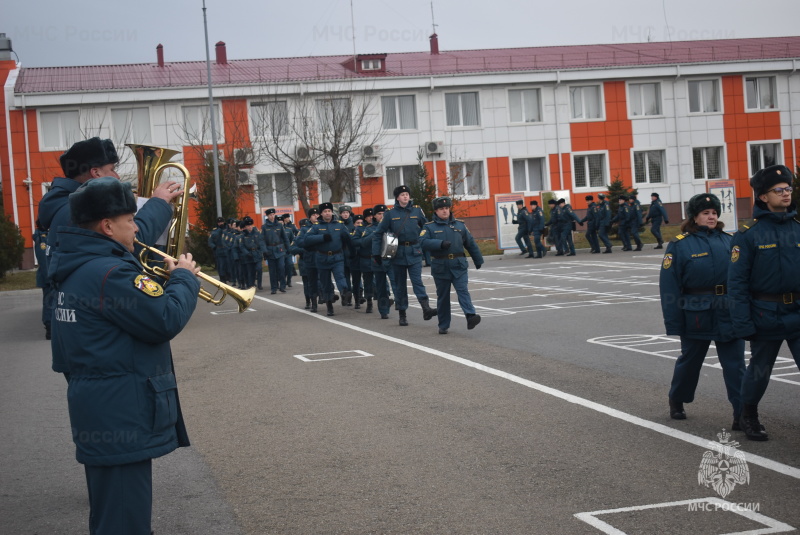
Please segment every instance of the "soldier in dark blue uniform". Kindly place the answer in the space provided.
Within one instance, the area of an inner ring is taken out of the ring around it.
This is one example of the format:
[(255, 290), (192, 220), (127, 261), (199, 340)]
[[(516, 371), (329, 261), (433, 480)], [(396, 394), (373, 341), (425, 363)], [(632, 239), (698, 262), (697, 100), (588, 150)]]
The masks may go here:
[(419, 233), (427, 221), (421, 209), (411, 203), (409, 186), (401, 185), (394, 189), (395, 206), (386, 213), (375, 232), (372, 247), (373, 258), (377, 264), (382, 264), (381, 251), (383, 236), (387, 231), (393, 233), (398, 239), (397, 255), (390, 261), (394, 275), (395, 305), (399, 313), (399, 325), (408, 326), (406, 314), (408, 299), (406, 280), (410, 278), (414, 292), (423, 311), (424, 320), (428, 320), (436, 315), (436, 310), (430, 307), (429, 300), (422, 278), (422, 250), (419, 244)]
[(226, 283), (228, 282), (229, 278), (227, 270), (227, 256), (222, 245), (223, 234), (226, 226), (225, 219), (222, 217), (217, 217), (217, 227), (209, 234), (208, 244), (214, 254), (215, 262), (215, 266), (221, 282)]
[(561, 224), (560, 220), (561, 216), (561, 212), (556, 199), (549, 199), (548, 202), (550, 206), (550, 219), (545, 224), (549, 229), (549, 239), (556, 247), (557, 252), (556, 256), (563, 256), (564, 252), (562, 248), (563, 246), (561, 235)]
[(42, 288), (43, 295), (42, 322), (46, 332), (44, 337), (49, 341), (51, 338), (51, 327), (52, 303), (49, 301), (52, 297), (52, 291), (51, 284), (47, 275), (47, 258), (46, 254), (47, 244), (47, 236), (48, 232), (42, 227), (38, 218), (35, 223), (36, 229), (33, 236), (34, 248), (34, 252), (37, 263), (36, 286)]
[(598, 210), (598, 206), (594, 201), (593, 195), (586, 195), (585, 199), (588, 203), (587, 212), (584, 218), (580, 220), (580, 223), (587, 223), (586, 238), (590, 245), (591, 253), (594, 254), (600, 253), (600, 248), (597, 231)]
[(575, 256), (576, 254), (572, 234), (576, 223), (582, 225), (581, 219), (575, 214), (570, 204), (567, 204), (565, 199), (562, 198), (557, 202), (561, 212), (559, 219), (561, 226), (561, 230), (563, 249), (566, 256)]
[(604, 255), (612, 253), (612, 244), (608, 236), (608, 229), (611, 224), (612, 215), (609, 203), (606, 199), (605, 194), (600, 193), (598, 196), (599, 201), (597, 225), (598, 237), (605, 247)]
[(364, 209), (363, 216), (363, 224), (355, 228), (352, 235), (352, 241), (357, 252), (355, 256), (359, 263), (357, 272), (361, 274), (361, 279), (364, 284), (361, 284), (362, 292), (360, 295), (356, 295), (356, 308), (359, 308), (359, 304), (363, 298), (366, 303), (366, 308), (365, 313), (373, 313), (373, 300), (375, 297), (375, 279), (373, 271), (372, 250), (372, 235), (377, 227), (373, 223), (373, 208)]
[(262, 226), (261, 233), (266, 247), (265, 258), (267, 260), (270, 279), (271, 290), (271, 294), (275, 294), (279, 291), (285, 293), (286, 284), (285, 267), (285, 257), (289, 248), (289, 241), (284, 228), (282, 221), (276, 218), (276, 212), (274, 208), (268, 208), (266, 212), (267, 219)]
[(468, 266), (465, 251), (469, 252), (476, 270), (480, 268), (484, 261), (478, 246), (464, 223), (454, 218), (450, 212), (452, 202), (449, 197), (440, 197), (433, 200), (434, 219), (426, 224), (420, 236), (423, 248), (431, 251), (432, 261), (431, 273), (436, 285), (439, 334), (447, 334), (451, 321), (451, 313), (450, 292), (451, 286), (455, 289), (459, 303), (466, 317), (468, 329), (473, 329), (481, 320), (472, 303), (468, 288)]
[(667, 213), (660, 199), (659, 194), (655, 192), (651, 194), (651, 203), (646, 216), (646, 222), (652, 221), (651, 232), (657, 240), (657, 245), (654, 249), (659, 249), (663, 248), (663, 239), (660, 229), (662, 222), (669, 224)]
[(791, 171), (783, 165), (774, 165), (758, 171), (749, 181), (756, 198), (753, 214), (755, 221), (742, 227), (734, 236), (729, 273), (729, 290), (733, 305), (733, 324), (737, 334), (750, 341), (751, 357), (744, 377), (742, 389), (743, 408), (740, 422), (742, 429), (750, 440), (767, 440), (768, 436), (758, 417), (758, 405), (766, 391), (777, 355), (784, 339), (796, 363), (800, 367), (800, 254), (800, 219), (791, 197), (793, 176)]
[(726, 285), (730, 258), (731, 236), (722, 231), (723, 223), (719, 222), (720, 200), (712, 194), (699, 194), (690, 199), (687, 209), (687, 218), (680, 227), (683, 232), (668, 245), (660, 274), (660, 289), (662, 310), (667, 334), (681, 336), (681, 354), (676, 362), (669, 394), (670, 417), (674, 419), (686, 419), (684, 403), (691, 403), (694, 398), (702, 366), (710, 344), (713, 339), (722, 370), (728, 398), (733, 408), (733, 429), (738, 429), (741, 409), (741, 387), (744, 370), (744, 342), (740, 339), (731, 322), (730, 301)]
[(150, 534), (152, 509), (152, 460), (189, 444), (181, 410), (169, 341), (187, 325), (194, 310), (200, 286), (195, 274), (199, 271), (189, 253), (165, 264), (170, 276), (165, 286), (149, 277), (133, 254), (137, 225), (133, 216), (137, 204), (128, 185), (111, 176), (89, 180), (68, 197), (73, 227), (59, 226), (59, 246), (51, 258), (49, 272), (57, 293), (52, 332), (54, 362), (62, 362), (68, 372), (68, 409), (77, 461), (84, 465), (90, 506), (89, 532), (95, 534)]
[(643, 223), (641, 205), (636, 196), (636, 195), (631, 194), (628, 199), (629, 209), (629, 226), (628, 226), (631, 236), (637, 247), (636, 247), (635, 251), (641, 251), (644, 247), (639, 235), (639, 230)]
[(328, 317), (334, 315), (334, 291), (332, 277), (335, 281), (343, 300), (350, 300), (351, 292), (344, 274), (344, 261), (346, 254), (350, 254), (351, 244), (350, 235), (346, 227), (333, 213), (333, 205), (329, 203), (322, 203), (319, 207), (321, 216), (317, 224), (311, 227), (304, 239), (306, 245), (316, 248), (315, 259), (321, 285), (322, 300), (326, 303)]
[(351, 215), (354, 226), (350, 233), (351, 237), (352, 251), (346, 262), (349, 266), (350, 274), (350, 286), (354, 302), (354, 310), (359, 310), (361, 306), (366, 300), (363, 296), (362, 275), (360, 255), (360, 242), (355, 239), (356, 233), (363, 231), (364, 225), (364, 218), (362, 214)]
[(249, 216), (245, 216), (242, 221), (244, 227), (236, 242), (237, 251), (237, 255), (243, 271), (244, 287), (249, 288), (256, 285), (256, 276), (257, 264), (262, 262), (263, 256), (265, 253), (265, 247), (259, 231), (255, 228), (253, 219)]
[[(354, 219), (352, 216), (352, 207), (348, 205), (341, 205), (338, 210), (338, 218), (345, 226), (348, 232), (352, 233), (354, 226)], [(354, 292), (355, 285), (352, 279), (352, 275), (350, 267), (350, 262), (346, 260), (344, 267), (345, 276), (349, 288), (351, 288), (351, 293)], [(343, 298), (341, 305), (344, 306), (352, 306), (352, 298), (348, 299)]]
[(297, 258), (298, 271), (302, 281), (305, 300), (305, 309), (308, 310), (311, 308), (311, 296), (312, 296), (308, 274), (304, 257), (305, 250), (299, 246), (298, 238), (304, 233), (304, 228), (310, 226), (310, 221), (306, 218), (302, 218), (299, 222), (298, 234), (291, 244), (289, 252)]
[(234, 261), (233, 254), (234, 254), (233, 247), (235, 242), (235, 238), (238, 234), (237, 221), (233, 218), (229, 218), (226, 223), (226, 227), (223, 231), (221, 241), (222, 254), (225, 258), (225, 263), (227, 267), (228, 281), (231, 285), (241, 287), (238, 271), (238, 264)]
[(628, 203), (628, 197), (625, 195), (620, 195), (618, 199), (619, 205), (617, 214), (611, 219), (610, 223), (618, 222), (618, 234), (623, 246), (621, 251), (631, 251), (629, 232), (629, 223), (631, 219), (630, 209)]
[(305, 239), (306, 235), (317, 222), (319, 215), (319, 210), (316, 208), (311, 208), (308, 212), (308, 217), (306, 225), (301, 225), (300, 231), (293, 244), (295, 254), (301, 255), (303, 263), (301, 273), (303, 277), (304, 291), (307, 306), (311, 312), (317, 312), (318, 299), (320, 294), (319, 283), (319, 277), (316, 262), (315, 254), (316, 248), (307, 246)]
[(530, 226), (530, 217), (526, 207), (524, 205), (524, 200), (521, 199), (516, 201), (517, 209), (516, 214), (512, 220), (512, 224), (518, 224), (518, 230), (515, 239), (516, 242), (521, 251), (520, 255), (527, 255), (527, 257), (533, 258), (533, 249), (530, 240), (528, 230)]
[[(381, 319), (388, 319), (393, 300), (391, 297), (392, 293), (389, 288), (395, 288), (391, 278), (392, 268), (390, 262), (379, 262), (375, 260), (373, 255), (372, 259), (372, 270), (375, 283), (378, 308)], [(380, 204), (373, 207), (373, 223), (368, 230), (366, 229), (361, 241), (362, 246), (366, 246), (369, 239), (371, 250), (374, 250), (375, 236), (375, 232), (383, 219), (384, 215), (388, 210), (386, 205)], [(382, 245), (379, 242), (378, 247)]]
[(533, 200), (529, 202), (531, 207), (530, 213), (528, 233), (534, 237), (532, 244), (535, 248), (537, 253), (535, 258), (541, 258), (547, 254), (547, 250), (542, 241), (542, 236), (545, 226), (543, 210), (538, 206), (538, 201)]
[[(284, 226), (284, 230), (286, 231), (289, 244), (289, 248), (296, 237), (299, 231), (293, 224), (291, 218), (291, 214), (287, 213), (281, 216), (281, 220)], [(290, 250), (287, 250), (287, 254), (285, 256), (285, 271), (286, 287), (292, 287), (291, 278), (297, 274), (294, 263), (293, 255)]]

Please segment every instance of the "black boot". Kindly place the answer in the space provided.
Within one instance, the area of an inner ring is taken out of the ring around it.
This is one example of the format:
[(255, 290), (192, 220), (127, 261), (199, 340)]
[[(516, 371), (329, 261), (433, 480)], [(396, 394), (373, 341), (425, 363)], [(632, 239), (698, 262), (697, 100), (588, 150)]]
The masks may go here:
[(757, 405), (752, 405), (744, 404), (741, 416), (739, 421), (742, 432), (744, 431), (748, 439), (758, 441), (764, 441), (768, 440), (768, 435), (763, 425), (760, 424), (758, 416)]
[(361, 290), (356, 290), (355, 295), (355, 297), (354, 310), (358, 310), (362, 307), (360, 306), (363, 301), (361, 298)]
[(430, 307), (428, 297), (423, 299), (419, 299), (419, 302), (422, 308), (423, 312), (423, 316), (426, 321), (437, 315), (437, 310)]
[(468, 330), (471, 330), (480, 323), (481, 319), (481, 316), (477, 314), (468, 314), (466, 315)]
[(372, 313), (373, 311), (373, 299), (371, 298), (367, 298), (366, 303), (366, 308), (365, 313)]
[(669, 400), (670, 418), (678, 420), (682, 420), (686, 419), (686, 414), (684, 410), (683, 403), (675, 401), (670, 398)]
[(605, 251), (603, 251), (603, 254), (607, 254), (612, 253), (612, 249), (611, 247), (607, 247)]
[(658, 242), (658, 245), (653, 249), (662, 249), (663, 247), (663, 242)]
[(311, 306), (310, 311), (316, 313), (317, 311), (317, 301), (318, 303), (317, 297), (312, 297), (311, 300)]
[(304, 299), (306, 300), (305, 309), (308, 310), (311, 308), (311, 298), (307, 297)]
[(327, 312), (327, 316), (333, 316), (335, 315), (332, 301), (327, 301), (326, 304)]
[(400, 310), (399, 313), (399, 325), (402, 326), (408, 326), (408, 323), (405, 310)]

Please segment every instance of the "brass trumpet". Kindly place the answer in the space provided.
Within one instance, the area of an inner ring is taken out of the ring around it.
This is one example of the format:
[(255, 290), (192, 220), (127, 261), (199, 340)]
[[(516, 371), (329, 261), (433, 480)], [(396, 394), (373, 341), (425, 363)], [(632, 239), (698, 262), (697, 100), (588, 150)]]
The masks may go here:
[[(243, 313), (248, 308), (252, 301), (256, 291), (255, 286), (245, 290), (239, 290), (221, 282), (206, 274), (201, 271), (195, 275), (201, 280), (217, 288), (217, 291), (213, 294), (201, 287), (198, 293), (198, 297), (210, 303), (220, 306), (225, 299), (229, 294), (237, 303), (239, 313)], [(165, 253), (154, 247), (149, 246), (135, 239), (135, 243), (141, 247), (140, 256), (140, 261), (149, 254), (155, 255), (167, 260), (167, 259), (177, 263), (177, 259)], [(170, 279), (170, 273), (167, 269), (153, 265), (147, 265), (146, 269), (149, 273), (165, 279)], [(222, 293), (221, 297), (217, 298), (217, 295)]]

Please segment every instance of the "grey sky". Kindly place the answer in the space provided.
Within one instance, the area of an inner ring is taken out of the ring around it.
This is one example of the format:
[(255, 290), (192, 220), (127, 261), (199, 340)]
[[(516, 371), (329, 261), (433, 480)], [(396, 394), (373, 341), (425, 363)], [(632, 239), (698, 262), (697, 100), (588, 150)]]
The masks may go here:
[[(434, 0), (434, 10), (441, 50), (632, 42), (682, 40), (761, 37), (798, 35), (800, 4), (797, 0), (555, 0), (541, 1), (497, 0), (474, 2), (454, 0)], [(0, 27), (12, 40), (14, 49), (24, 67), (140, 63), (155, 62), (155, 45), (163, 43), (167, 62), (205, 60), (202, 0), (142, 0), (135, 2), (84, 0), (79, 3), (48, 0), (6, 2)], [(351, 54), (355, 32), (357, 53), (426, 51), (431, 30), (431, 0), (352, 0), (355, 10), (353, 27), (349, 0), (302, 0), (275, 2), (249, 0), (206, 0), (211, 50), (217, 41), (226, 41), (229, 59)]]

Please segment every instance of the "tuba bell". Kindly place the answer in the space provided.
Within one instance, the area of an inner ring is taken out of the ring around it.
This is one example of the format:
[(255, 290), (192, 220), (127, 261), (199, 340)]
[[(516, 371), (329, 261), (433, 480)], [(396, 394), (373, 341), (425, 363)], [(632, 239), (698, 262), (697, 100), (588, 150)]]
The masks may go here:
[[(188, 225), (190, 185), (190, 173), (183, 164), (168, 161), (180, 152), (175, 150), (154, 146), (138, 144), (126, 144), (134, 153), (137, 164), (138, 185), (137, 192), (139, 197), (150, 198), (160, 182), (161, 175), (166, 169), (173, 168), (181, 172), (184, 178), (182, 195), (174, 200), (173, 217), (166, 233), (165, 252), (136, 240), (141, 249), (139, 255), (140, 262), (148, 274), (167, 279), (169, 278), (169, 271), (153, 262), (153, 257), (176, 260), (184, 251), (185, 237)], [(255, 294), (255, 288), (244, 290), (236, 289), (201, 272), (196, 275), (203, 281), (216, 287), (216, 292), (212, 293), (201, 287), (198, 297), (219, 306), (229, 294), (237, 303), (240, 314), (248, 308)]]

